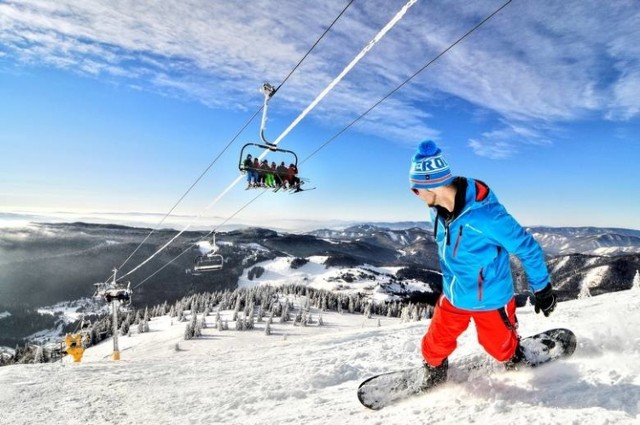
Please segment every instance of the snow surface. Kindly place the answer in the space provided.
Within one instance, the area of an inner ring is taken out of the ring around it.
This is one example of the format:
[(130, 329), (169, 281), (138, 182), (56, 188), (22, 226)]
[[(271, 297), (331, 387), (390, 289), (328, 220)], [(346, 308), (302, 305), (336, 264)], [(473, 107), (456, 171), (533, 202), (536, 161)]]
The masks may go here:
[[(473, 326), (460, 338), (458, 350), (450, 357), (450, 382), (435, 390), (374, 412), (361, 407), (355, 395), (360, 381), (373, 374), (420, 364), (420, 341), (429, 321), (406, 323), (386, 317), (367, 319), (360, 315), (323, 313), (324, 326), (297, 327), (273, 322), (271, 336), (264, 335), (264, 322), (251, 331), (204, 329), (202, 338), (183, 341), (184, 323), (176, 323), (166, 316), (150, 320), (150, 332), (120, 338), (122, 360), (116, 363), (108, 359), (112, 348), (109, 340), (87, 350), (82, 363), (74, 364), (67, 358), (55, 364), (17, 365), (0, 368), (2, 423), (13, 424), (55, 423), (200, 424), (460, 424), (640, 424), (640, 306), (640, 290), (629, 290), (559, 304), (550, 318), (534, 314), (531, 307), (518, 310), (521, 334), (525, 335), (556, 327), (568, 327), (576, 333), (579, 343), (574, 357), (534, 369), (508, 373), (479, 348)], [(481, 365), (477, 370), (455, 367), (471, 363)], [(232, 311), (224, 311), (223, 318), (230, 319)], [(311, 309), (317, 323), (318, 310)]]
[(5, 312), (0, 312), (0, 319), (7, 318), (5, 317), (10, 317), (11, 315), (12, 314), (7, 311), (3, 311)]

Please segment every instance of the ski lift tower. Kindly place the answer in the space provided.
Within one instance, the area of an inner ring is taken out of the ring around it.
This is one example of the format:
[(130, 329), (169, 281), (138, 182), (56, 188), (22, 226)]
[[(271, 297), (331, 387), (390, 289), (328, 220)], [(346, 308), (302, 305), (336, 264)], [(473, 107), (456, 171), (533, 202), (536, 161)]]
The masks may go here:
[[(118, 342), (118, 317), (119, 301), (115, 296), (111, 301), (112, 310), (113, 318), (113, 351), (112, 358), (115, 362), (120, 360), (120, 354)], [(113, 276), (112, 285), (116, 288), (116, 276), (117, 270), (115, 267), (113, 270)]]
[(132, 292), (130, 288), (130, 281), (125, 284), (121, 282), (117, 282), (116, 277), (118, 270), (114, 268), (112, 280), (111, 282), (101, 283), (95, 284), (98, 288), (96, 292), (96, 297), (103, 298), (107, 303), (111, 304), (113, 321), (113, 350), (112, 359), (116, 361), (120, 359), (120, 354), (118, 342), (118, 318), (119, 308), (121, 303), (130, 303)]

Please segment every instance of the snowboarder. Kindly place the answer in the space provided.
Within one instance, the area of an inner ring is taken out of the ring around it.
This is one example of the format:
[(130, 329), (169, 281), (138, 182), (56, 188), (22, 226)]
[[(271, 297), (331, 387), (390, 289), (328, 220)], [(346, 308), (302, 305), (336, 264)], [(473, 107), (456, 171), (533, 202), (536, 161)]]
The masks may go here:
[(421, 349), (426, 370), (423, 388), (429, 388), (447, 380), (448, 356), (456, 349), (457, 339), (467, 328), (472, 318), (476, 326), (479, 342), (490, 355), (510, 369), (517, 368), (518, 364), (526, 360), (519, 342), (515, 309), (514, 289), (508, 254), (514, 254), (520, 259), (535, 297), (535, 312), (549, 316), (556, 306), (556, 296), (552, 288), (543, 253), (539, 245), (506, 210), (489, 187), (479, 180), (453, 176), (447, 162), (434, 142), (429, 140), (421, 143), (412, 159), (410, 174), (410, 188), (431, 210), (443, 279), (443, 293), (437, 301), (429, 328), (422, 340)]

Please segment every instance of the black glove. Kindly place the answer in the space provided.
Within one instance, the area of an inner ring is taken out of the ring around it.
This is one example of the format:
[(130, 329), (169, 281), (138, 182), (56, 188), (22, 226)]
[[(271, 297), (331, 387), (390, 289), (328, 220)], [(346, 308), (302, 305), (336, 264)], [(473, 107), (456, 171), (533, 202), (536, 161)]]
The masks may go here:
[(535, 293), (535, 313), (538, 314), (541, 310), (546, 318), (552, 313), (556, 306), (557, 302), (557, 298), (551, 286), (550, 282), (545, 288)]

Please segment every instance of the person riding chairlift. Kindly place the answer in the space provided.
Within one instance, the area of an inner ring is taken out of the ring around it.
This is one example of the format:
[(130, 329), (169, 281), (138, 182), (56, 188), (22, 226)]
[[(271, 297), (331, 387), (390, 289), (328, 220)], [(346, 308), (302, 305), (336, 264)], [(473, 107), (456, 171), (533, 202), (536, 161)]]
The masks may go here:
[(280, 165), (276, 167), (276, 178), (277, 182), (282, 188), (286, 188), (286, 184), (288, 180), (288, 169), (286, 166), (284, 161), (282, 161)]
[(263, 160), (260, 169), (261, 167), (261, 172), (263, 175), (263, 182), (264, 182), (263, 186), (266, 187), (274, 187), (275, 185), (273, 181), (273, 174), (271, 173), (271, 169), (267, 160), (265, 160), (267, 159)]
[(248, 188), (255, 187), (257, 184), (258, 178), (258, 174), (254, 167), (254, 162), (251, 154), (248, 154), (246, 158), (243, 163), (243, 167), (247, 174), (247, 180)]
[(263, 185), (264, 181), (264, 176), (261, 170), (261, 166), (258, 158), (254, 158), (253, 167), (254, 171), (255, 171), (257, 176), (256, 183), (255, 187), (260, 187)]
[(300, 185), (300, 181), (301, 182), (299, 177), (297, 177), (298, 171), (297, 167), (292, 163), (291, 163), (288, 170), (289, 172), (289, 177), (288, 175), (290, 188), (293, 188), (297, 192), (301, 191)]

